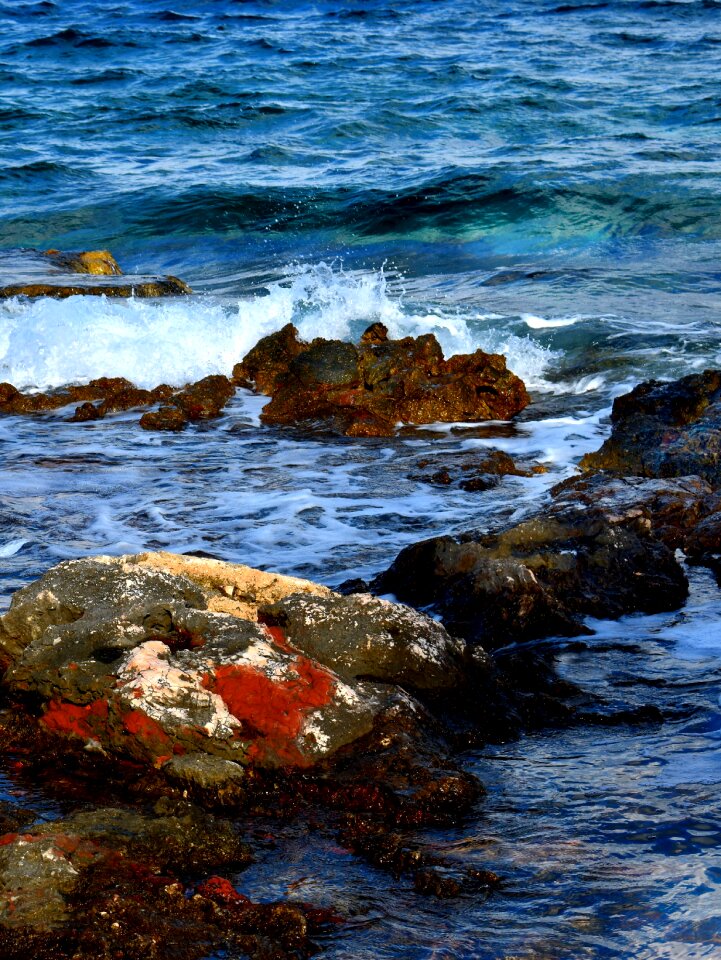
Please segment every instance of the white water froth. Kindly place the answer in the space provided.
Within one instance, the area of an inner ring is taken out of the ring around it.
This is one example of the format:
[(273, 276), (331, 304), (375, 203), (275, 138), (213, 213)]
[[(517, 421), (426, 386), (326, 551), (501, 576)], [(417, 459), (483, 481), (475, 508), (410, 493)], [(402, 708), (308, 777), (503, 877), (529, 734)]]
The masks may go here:
[(559, 318), (553, 319), (549, 318), (545, 318), (530, 314), (522, 314), (521, 318), (530, 329), (541, 329), (560, 328), (575, 325), (580, 318), (579, 317)]
[(268, 285), (268, 293), (230, 302), (207, 296), (156, 301), (133, 299), (122, 301), (96, 297), (73, 297), (66, 300), (10, 300), (0, 305), (0, 377), (22, 389), (46, 389), (90, 380), (100, 376), (122, 376), (145, 388), (165, 382), (178, 386), (213, 373), (227, 373), (262, 338), (292, 321), (304, 340), (320, 337), (354, 340), (371, 322), (383, 321), (393, 338), (434, 332), (446, 356), (481, 349), (506, 355), (509, 367), (532, 388), (547, 389), (542, 372), (559, 355), (529, 339), (504, 332), (497, 326), (488, 326), (496, 317), (476, 315), (463, 316), (407, 310), (399, 298), (390, 294), (383, 272), (347, 272), (322, 263), (315, 266), (297, 268), (283, 280)]

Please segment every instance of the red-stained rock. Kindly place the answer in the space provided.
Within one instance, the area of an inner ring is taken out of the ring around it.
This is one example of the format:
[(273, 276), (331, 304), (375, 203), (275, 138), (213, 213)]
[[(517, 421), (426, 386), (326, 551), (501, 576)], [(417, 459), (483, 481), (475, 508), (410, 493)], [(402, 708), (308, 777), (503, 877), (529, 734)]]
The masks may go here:
[[(265, 767), (309, 766), (370, 731), (374, 718), (390, 694), (334, 671), (329, 646), (323, 665), (295, 648), (282, 635), (276, 644), (274, 629), (232, 614), (206, 611), (211, 596), (186, 578), (133, 562), (133, 558), (107, 559), (63, 563), (35, 585), (20, 591), (0, 625), (0, 647), (11, 662), (4, 681), (16, 694), (31, 693), (46, 700), (42, 726), (57, 735), (94, 741), (106, 750), (158, 766), (179, 754), (207, 753), (222, 760)], [(345, 607), (363, 604), (360, 598), (336, 598)], [(425, 618), (413, 613), (421, 627)], [(442, 627), (435, 632), (446, 642)], [(303, 582), (291, 580), (290, 590)]]
[(217, 876), (212, 876), (197, 886), (197, 893), (204, 897), (217, 901), (228, 903), (243, 904), (250, 904), (251, 902), (249, 898), (239, 892), (227, 879)]

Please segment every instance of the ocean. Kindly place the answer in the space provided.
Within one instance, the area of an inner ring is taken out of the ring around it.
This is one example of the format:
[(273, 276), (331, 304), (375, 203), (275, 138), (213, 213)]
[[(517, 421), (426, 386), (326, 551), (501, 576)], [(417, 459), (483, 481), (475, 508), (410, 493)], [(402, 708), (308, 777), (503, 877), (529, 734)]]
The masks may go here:
[[(192, 551), (335, 584), (384, 569), (405, 544), (441, 533), (488, 528), (539, 507), (551, 486), (574, 473), (578, 459), (608, 436), (611, 400), (645, 378), (671, 379), (721, 364), (721, 92), (721, 3), (716, 0), (417, 0), (97, 2), (39, 0), (0, 5), (0, 254), (24, 248), (110, 249), (127, 273), (177, 274), (194, 288), (192, 298), (114, 301), (98, 297), (0, 301), (0, 379), (24, 388), (49, 388), (101, 376), (124, 376), (141, 386), (176, 385), (230, 369), (263, 336), (293, 321), (303, 337), (355, 337), (377, 319), (395, 336), (435, 332), (447, 356), (481, 348), (503, 354), (529, 387), (533, 402), (513, 424), (405, 427), (393, 439), (331, 439), (261, 426), (263, 399), (240, 390), (222, 418), (174, 435), (144, 433), (132, 413), (84, 424), (66, 423), (64, 414), (0, 420), (0, 610), (17, 589), (63, 558), (157, 550)], [(289, 896), (333, 906), (348, 920), (322, 942), (325, 958), (594, 960), (721, 957), (721, 690), (721, 594), (710, 573), (694, 568), (690, 603), (677, 613), (597, 623), (584, 651), (555, 640), (561, 674), (619, 703), (656, 703), (668, 718), (661, 725), (545, 731), (466, 755), (464, 762), (489, 790), (467, 822), (431, 837), (438, 849), (499, 872), (505, 883), (492, 897), (434, 902), (291, 824), (275, 852), (238, 876), (239, 889), (260, 900)], [(475, 493), (414, 480), (423, 456), (489, 448), (541, 463), (547, 472)], [(24, 801), (52, 815), (54, 805), (28, 788)], [(0, 795), (13, 785), (0, 768)]]

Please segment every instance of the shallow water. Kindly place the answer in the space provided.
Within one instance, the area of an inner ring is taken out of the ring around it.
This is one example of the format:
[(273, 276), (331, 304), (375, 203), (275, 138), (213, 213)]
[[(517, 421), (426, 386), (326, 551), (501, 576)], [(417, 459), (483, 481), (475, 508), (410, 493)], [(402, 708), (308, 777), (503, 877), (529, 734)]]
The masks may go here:
[[(67, 411), (34, 419), (0, 419), (0, 609), (15, 590), (61, 558), (152, 549), (195, 551), (336, 583), (383, 569), (402, 545), (438, 533), (486, 527), (531, 509), (605, 435), (611, 399), (643, 378), (670, 378), (721, 363), (721, 185), (718, 149), (721, 6), (714, 0), (510, 0), (319, 2), (32, 2), (0, 5), (0, 275), (17, 247), (110, 248), (127, 271), (176, 273), (198, 292), (190, 299), (114, 302), (100, 298), (0, 303), (0, 379), (39, 389), (102, 375), (124, 375), (141, 385), (178, 384), (230, 368), (261, 336), (292, 320), (304, 336), (351, 337), (379, 318), (397, 335), (435, 331), (446, 353), (497, 349), (531, 388), (534, 402), (513, 425), (435, 426), (380, 440), (331, 440), (260, 427), (261, 400), (241, 391), (222, 419), (175, 436), (144, 434), (130, 414), (88, 424), (66, 424)], [(425, 900), (320, 839), (293, 828), (238, 883), (260, 899), (286, 896), (332, 904), (350, 921), (323, 942), (327, 957), (501, 958), (721, 957), (718, 762), (721, 594), (709, 574), (695, 570), (690, 603), (675, 614), (596, 624), (587, 651), (556, 641), (562, 673), (619, 704), (656, 703), (669, 718), (660, 725), (544, 732), (466, 758), (489, 792), (464, 825), (432, 836), (439, 848), (500, 872), (505, 887), (493, 896), (448, 903)], [(424, 455), (490, 447), (545, 466), (548, 472), (479, 494), (432, 486), (409, 478)], [(23, 800), (52, 816), (56, 808), (23, 784)], [(10, 774), (0, 782), (2, 795), (19, 788)]]

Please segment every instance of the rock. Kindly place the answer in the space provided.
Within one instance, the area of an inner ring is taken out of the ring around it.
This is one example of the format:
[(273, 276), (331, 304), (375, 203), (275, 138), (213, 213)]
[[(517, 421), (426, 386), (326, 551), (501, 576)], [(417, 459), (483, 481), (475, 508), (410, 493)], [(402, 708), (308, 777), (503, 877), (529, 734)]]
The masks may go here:
[(503, 476), (529, 477), (546, 471), (540, 464), (534, 464), (525, 469), (518, 467), (510, 455), (498, 450), (480, 450), (474, 453), (467, 452), (440, 454), (425, 457), (417, 462), (415, 470), (408, 475), (410, 479), (435, 485), (446, 486), (453, 485), (470, 492), (483, 491), (497, 486)]
[(112, 254), (106, 250), (75, 252), (63, 252), (56, 250), (41, 251), (24, 249), (20, 250), (5, 250), (0, 252), (0, 298), (19, 296), (35, 297), (46, 296), (61, 298), (78, 295), (89, 295), (119, 297), (154, 297), (184, 295), (192, 292), (189, 286), (177, 278), (140, 275), (122, 276), (122, 271)]
[(318, 662), (330, 667), (346, 681), (362, 678), (397, 684), (417, 690), (447, 689), (457, 687), (461, 681), (463, 645), (449, 636), (440, 624), (408, 607), (362, 594), (347, 597), (292, 595), (261, 609), (260, 616), (266, 624), (281, 626), (290, 644)]
[(55, 249), (44, 251), (44, 256), (48, 258), (49, 262), (61, 271), (81, 274), (102, 275), (121, 275), (122, 271), (112, 254), (106, 250), (86, 251), (75, 253), (63, 253)]
[(561, 502), (547, 511), (494, 534), (456, 539), (445, 535), (404, 548), (388, 570), (378, 576), (370, 586), (375, 593), (392, 593), (402, 601), (438, 611), (449, 631), (491, 649), (516, 641), (558, 634), (573, 635), (584, 631), (582, 617), (615, 618), (634, 611), (653, 612), (675, 609), (684, 602), (688, 591), (687, 579), (670, 549), (652, 538), (634, 510), (630, 516), (617, 517), (598, 507)]
[(151, 406), (159, 402), (164, 403), (159, 410), (147, 413), (139, 420), (142, 427), (149, 430), (181, 430), (189, 422), (219, 417), (223, 408), (234, 395), (235, 388), (227, 377), (213, 374), (178, 391), (166, 384), (162, 384), (150, 390), (141, 389), (123, 378), (99, 378), (85, 385), (74, 385), (44, 393), (21, 393), (12, 384), (0, 383), (0, 414), (31, 414), (55, 410), (82, 400), (70, 420), (74, 422), (87, 422), (101, 419), (110, 413)]
[(167, 405), (163, 405), (159, 410), (143, 414), (140, 420), (140, 425), (143, 429), (151, 431), (165, 431), (176, 432), (184, 429), (188, 423), (188, 419), (182, 410), (175, 406)]
[(360, 344), (380, 344), (388, 341), (388, 329), (382, 322), (374, 322), (365, 330), (360, 339)]
[(389, 341), (378, 325), (357, 347), (346, 342), (317, 339), (309, 344), (298, 340), (295, 328), (288, 324), (279, 332), (263, 339), (233, 371), (235, 382), (255, 383), (256, 389), (273, 397), (260, 416), (268, 424), (319, 424), (335, 432), (351, 436), (391, 436), (397, 422), (418, 423), (510, 419), (528, 403), (529, 398), (521, 381), (506, 369), (504, 357), (477, 352), (444, 360), (441, 348), (433, 335)]
[(132, 384), (125, 382), (121, 386), (107, 390), (101, 403), (97, 404), (86, 402), (76, 409), (71, 421), (80, 422), (101, 419), (110, 413), (142, 408), (171, 398), (174, 392), (172, 388), (167, 385), (161, 385), (151, 390), (147, 390), (136, 387)]
[[(46, 731), (159, 767), (172, 758), (205, 754), (239, 765), (308, 767), (367, 734), (393, 691), (357, 678), (364, 664), (381, 677), (396, 676), (418, 686), (447, 686), (459, 672), (459, 649), (440, 626), (416, 614), (369, 598), (343, 598), (304, 582), (212, 561), (150, 554), (116, 559), (100, 558), (62, 563), (14, 596), (9, 612), (0, 621), (0, 654), (7, 665), (4, 685), (14, 696), (34, 698), (43, 704), (40, 724)], [(320, 656), (317, 660), (299, 650), (284, 630), (240, 617), (292, 594), (296, 595), (286, 609), (278, 608), (277, 615), (288, 619), (289, 629)], [(303, 593), (317, 592), (317, 608), (303, 607)], [(350, 610), (358, 624), (350, 634), (343, 619)], [(311, 615), (315, 618), (319, 638), (311, 638), (307, 631)], [(365, 654), (350, 650), (350, 641), (365, 643)], [(398, 648), (383, 649), (389, 637)]]
[(199, 787), (204, 794), (216, 794), (229, 784), (241, 784), (245, 775), (243, 766), (231, 761), (208, 755), (198, 753), (171, 757), (163, 766), (163, 772), (168, 776), (185, 787)]
[(0, 950), (6, 958), (49, 960), (63, 957), (138, 960), (171, 956), (197, 960), (220, 951), (256, 958), (308, 956), (311, 947), (309, 935), (326, 914), (311, 907), (285, 903), (255, 904), (223, 876), (208, 871), (232, 868), (234, 873), (250, 861), (249, 851), (230, 824), (184, 804), (157, 804), (155, 816), (116, 808), (101, 808), (30, 828), (27, 833), (0, 836)]
[(633, 523), (648, 530), (649, 535), (673, 549), (688, 549), (699, 528), (700, 521), (708, 515), (719, 501), (706, 481), (696, 476), (660, 480), (637, 477), (617, 478), (602, 474), (585, 474), (567, 480), (553, 488), (554, 510), (583, 505), (601, 510), (616, 523)]
[(189, 421), (205, 420), (219, 416), (223, 408), (235, 394), (235, 388), (227, 377), (220, 375), (211, 375), (186, 387), (171, 398), (171, 402), (180, 409)]
[(101, 863), (117, 865), (125, 857), (140, 858), (159, 867), (178, 871), (205, 870), (229, 865), (242, 866), (251, 861), (250, 852), (230, 824), (187, 805), (180, 816), (152, 817), (128, 810), (108, 808), (79, 813), (65, 819), (27, 828), (23, 834), (9, 833), (0, 837), (0, 927), (31, 927), (35, 929), (50, 929), (71, 920), (71, 901), (85, 874), (97, 868)]
[(611, 416), (612, 434), (599, 450), (584, 457), (580, 465), (587, 470), (604, 470), (615, 474), (662, 478), (698, 475), (715, 487), (721, 486), (721, 371), (708, 370), (703, 373), (690, 375), (670, 383), (647, 381), (615, 400)]
[(181, 280), (172, 276), (163, 278), (143, 279), (128, 279), (122, 282), (112, 281), (104, 283), (50, 283), (46, 282), (14, 283), (0, 287), (0, 300), (20, 296), (31, 298), (48, 297), (59, 299), (84, 295), (118, 298), (129, 298), (133, 297), (150, 298), (184, 295), (192, 293), (191, 288)]
[(252, 383), (261, 394), (272, 395), (280, 378), (286, 374), (290, 363), (308, 346), (297, 339), (297, 329), (289, 322), (280, 330), (261, 339), (251, 350), (242, 361), (234, 366), (232, 373), (233, 380), (237, 385), (250, 386)]

